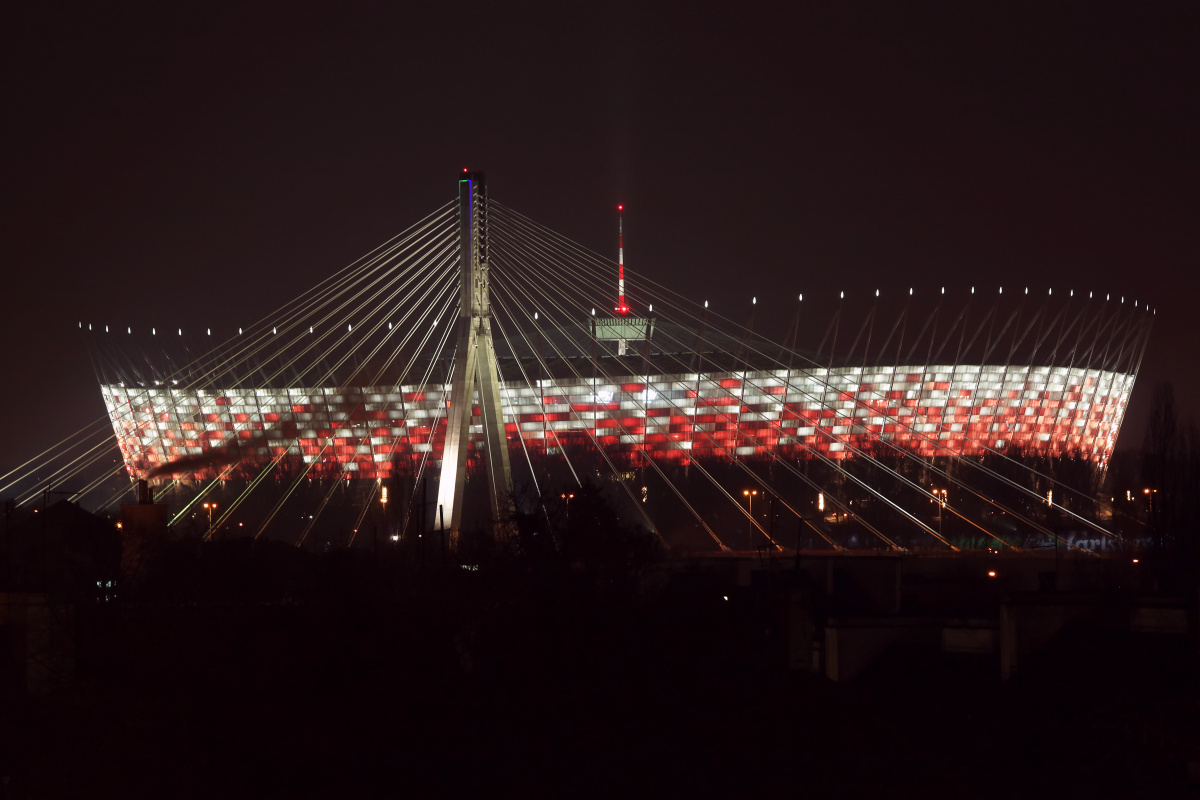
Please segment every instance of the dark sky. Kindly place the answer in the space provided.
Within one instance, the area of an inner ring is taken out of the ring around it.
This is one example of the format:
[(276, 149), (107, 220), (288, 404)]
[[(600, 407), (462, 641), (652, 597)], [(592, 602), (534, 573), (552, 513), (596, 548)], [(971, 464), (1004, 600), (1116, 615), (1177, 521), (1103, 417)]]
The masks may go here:
[(104, 413), (77, 321), (120, 326), (247, 325), (455, 196), (454, 174), (463, 166), (487, 170), (491, 195), (598, 251), (614, 249), (613, 205), (625, 202), (630, 270), (732, 306), (759, 295), (765, 311), (791, 317), (795, 294), (831, 299), (841, 290), (965, 292), (974, 285), (1112, 291), (1158, 307), (1158, 320), (1122, 440), (1138, 446), (1153, 383), (1171, 379), (1187, 414), (1200, 412), (1196, 319), (1198, 246), (1200, 9), (1196, 4), (886, 3), (795, 4), (262, 4), (18, 4), (6, 9), (0, 44), (4, 81), (1, 335), (6, 367), (0, 409), (11, 433), (0, 447), (0, 472)]

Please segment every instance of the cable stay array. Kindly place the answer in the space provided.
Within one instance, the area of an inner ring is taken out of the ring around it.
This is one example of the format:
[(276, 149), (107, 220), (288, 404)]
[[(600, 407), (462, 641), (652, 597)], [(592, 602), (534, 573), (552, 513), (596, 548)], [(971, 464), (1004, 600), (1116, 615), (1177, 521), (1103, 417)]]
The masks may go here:
[[(1091, 553), (1116, 536), (1111, 508), (1095, 499), (1153, 324), (1151, 309), (1099, 297), (975, 293), (962, 303), (908, 296), (889, 304), (876, 296), (856, 325), (840, 297), (814, 350), (799, 344), (808, 321), (802, 295), (784, 336), (758, 331), (756, 297), (743, 321), (646, 278), (625, 279), (624, 267), (496, 201), (487, 200), (486, 255), (503, 439), (514, 461), (512, 510), (548, 527), (551, 501), (587, 485), (605, 493), (625, 524), (683, 550), (780, 552), (792, 549), (1020, 549), (1050, 545)], [(398, 536), (430, 530), (444, 509), (431, 507), (430, 490), (446, 447), (463, 311), (463, 251), (460, 204), (453, 201), (237, 333), (87, 326), (86, 336), (108, 414), (0, 476), (0, 494), (31, 504), (46, 487), (80, 484), (79, 496), (100, 511), (113, 507), (129, 492), (113, 480), (147, 479), (171, 509), (170, 524), (272, 538), (312, 547), (314, 531), (339, 528), (341, 545), (354, 545), (391, 487)], [(480, 414), (468, 429), (467, 476), (480, 475), (491, 457)], [(487, 514), (476, 509), (464, 525)]]

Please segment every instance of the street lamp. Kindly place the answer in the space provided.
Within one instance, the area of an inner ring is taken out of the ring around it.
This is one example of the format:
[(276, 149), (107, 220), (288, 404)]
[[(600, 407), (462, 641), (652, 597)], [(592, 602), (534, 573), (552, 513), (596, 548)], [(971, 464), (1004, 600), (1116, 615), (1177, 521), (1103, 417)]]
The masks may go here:
[(934, 488), (932, 492), (934, 499), (938, 506), (938, 532), (940, 538), (943, 532), (942, 527), (942, 509), (947, 505), (947, 489), (938, 489)]
[(209, 534), (211, 535), (212, 531), (212, 518), (213, 512), (217, 507), (217, 503), (213, 502), (206, 502), (201, 505), (208, 513)]
[(758, 494), (757, 490), (744, 490), (743, 494), (748, 500), (748, 511), (750, 518), (750, 523), (748, 531), (748, 541), (747, 543), (748, 549), (752, 546), (753, 538), (753, 529), (754, 525), (753, 518), (753, 499)]
[[(387, 521), (386, 507), (388, 502), (388, 487), (382, 484), (382, 479), (378, 479), (380, 487), (380, 497), (381, 515), (386, 529), (388, 528)], [(398, 541), (398, 536), (391, 536), (391, 541)], [(378, 525), (376, 526), (376, 538), (377, 534)]]

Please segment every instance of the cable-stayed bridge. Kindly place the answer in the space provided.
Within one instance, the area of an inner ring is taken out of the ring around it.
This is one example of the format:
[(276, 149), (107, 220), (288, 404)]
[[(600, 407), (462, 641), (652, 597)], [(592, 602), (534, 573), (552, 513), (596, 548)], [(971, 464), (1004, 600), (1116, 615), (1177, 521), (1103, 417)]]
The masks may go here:
[[(1018, 549), (1032, 542), (1105, 542), (1115, 531), (1091, 490), (1114, 445), (1154, 317), (1147, 308), (1085, 293), (945, 298), (918, 312), (909, 297), (852, 322), (836, 309), (815, 349), (799, 344), (803, 299), (782, 342), (757, 333), (754, 314), (738, 322), (651, 280), (634, 280), (617, 290), (618, 265), (489, 197), (481, 173), (465, 173), (456, 199), (264, 318), (225, 337), (179, 329), (105, 330), (87, 322), (108, 417), (6, 474), (0, 489), (28, 503), (49, 483), (77, 482), (111, 459), (114, 432), (124, 476), (150, 479), (180, 525), (220, 493), (208, 533), (240, 521), (247, 534), (291, 536), (299, 497), (311, 513), (292, 539), (303, 544), (332, 503), (355, 507), (354, 532), (391, 489), (394, 506), (405, 508), (398, 531), (445, 530), (452, 536), (483, 519), (503, 533), (514, 512), (545, 516), (547, 503), (587, 483), (603, 485), (627, 522), (692, 549), (977, 546)], [(103, 494), (112, 476), (101, 474), (81, 486), (83, 494)], [(487, 484), (488, 503), (470, 504), (467, 482)], [(1090, 470), (1090, 479), (1065, 479), (1064, 463)]]

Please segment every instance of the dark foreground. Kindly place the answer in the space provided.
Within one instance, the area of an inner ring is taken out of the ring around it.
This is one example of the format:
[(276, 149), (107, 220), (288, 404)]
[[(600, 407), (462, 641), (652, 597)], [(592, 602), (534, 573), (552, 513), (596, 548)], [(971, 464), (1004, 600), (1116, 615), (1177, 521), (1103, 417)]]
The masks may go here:
[(1026, 672), (1002, 685), (995, 659), (896, 646), (848, 687), (784, 667), (770, 613), (769, 589), (732, 591), (700, 573), (642, 566), (635, 573), (498, 560), (475, 571), (388, 562), (350, 553), (321, 557), (300, 595), (267, 597), (278, 585), (262, 578), (263, 563), (233, 556), (199, 576), (174, 575), (173, 585), (148, 588), (141, 598), (78, 607), (73, 675), (54, 693), (36, 695), (7, 691), (0, 709), (0, 774), (9, 781), (0, 798), (301, 796), (306, 797), (452, 794), (746, 796), (783, 791), (841, 797), (939, 797), (979, 798), (1189, 796), (1185, 759), (1200, 719), (1195, 648), (1187, 637), (1137, 635), (1094, 623), (1068, 627)]

